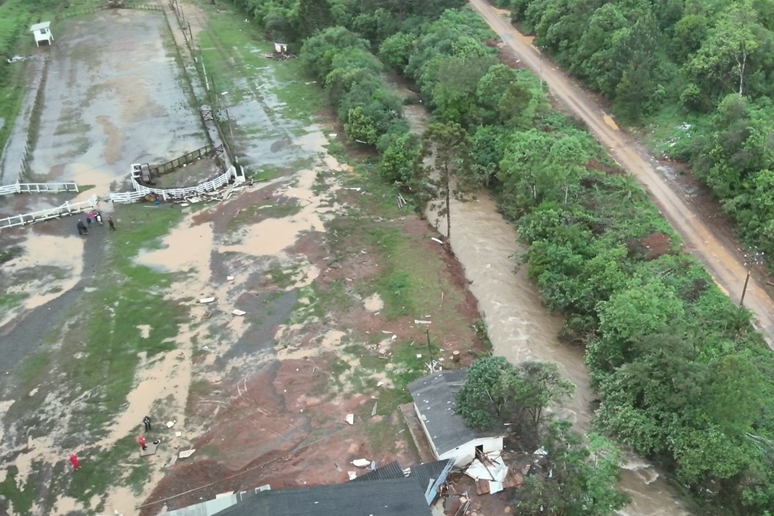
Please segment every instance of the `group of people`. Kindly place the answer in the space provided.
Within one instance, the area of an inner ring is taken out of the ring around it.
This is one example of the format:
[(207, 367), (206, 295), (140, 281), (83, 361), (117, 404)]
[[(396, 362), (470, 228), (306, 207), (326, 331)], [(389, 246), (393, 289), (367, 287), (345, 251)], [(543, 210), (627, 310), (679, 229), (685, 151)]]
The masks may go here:
[[(76, 226), (78, 231), (79, 235), (83, 236), (88, 234), (89, 229), (93, 223), (97, 223), (103, 226), (103, 218), (101, 212), (96, 210), (91, 210), (88, 214), (86, 218), (86, 222), (82, 219), (78, 221)], [(107, 221), (111, 230), (116, 231), (115, 224), (111, 216), (109, 216)]]
[[(69, 458), (70, 461), (74, 469), (76, 470), (80, 469), (80, 463), (79, 459), (75, 453), (72, 453)], [(151, 419), (149, 416), (145, 416), (142, 421), (146, 432), (150, 431), (152, 430)], [(148, 448), (143, 434), (140, 434), (137, 440), (142, 450), (144, 451)], [(159, 441), (154, 441), (155, 444)]]

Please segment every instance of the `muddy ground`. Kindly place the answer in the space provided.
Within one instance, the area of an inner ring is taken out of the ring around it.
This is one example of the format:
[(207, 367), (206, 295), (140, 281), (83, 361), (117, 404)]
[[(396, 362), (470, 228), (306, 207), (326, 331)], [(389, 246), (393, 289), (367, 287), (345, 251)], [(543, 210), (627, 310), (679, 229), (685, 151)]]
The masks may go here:
[[(397, 406), (408, 401), (407, 382), (426, 373), (430, 357), (451, 368), (451, 351), (462, 351), (462, 366), (486, 351), (473, 326), (480, 315), (459, 263), (430, 238), (438, 234), (410, 210), (397, 210), (394, 191), (370, 177), (368, 160), (348, 158), (330, 119), (316, 115), (323, 93), (304, 80), (297, 64), (261, 61), (252, 34), (227, 42), (217, 39), (223, 27), (243, 21), (239, 13), (203, 11), (187, 6), (214, 63), (226, 55), (231, 64), (218, 75), (232, 107), (236, 144), (257, 183), (225, 202), (187, 206), (115, 206), (116, 232), (96, 225), (85, 238), (76, 235), (72, 218), (2, 232), (0, 280), (7, 289), (0, 305), (1, 430), (0, 511), (12, 514), (154, 514), (210, 498), (221, 492), (267, 484), (277, 488), (347, 481), (354, 458), (409, 464), (419, 459)], [(171, 40), (160, 14), (121, 10), (68, 22), (52, 60), (34, 166), (44, 180), (77, 180), (102, 196), (134, 161), (173, 157), (203, 145), (204, 133), (189, 105), (168, 46)], [(66, 196), (3, 198), (0, 210), (15, 211), (67, 200)], [(156, 454), (141, 459), (135, 441), (147, 414), (155, 424), (145, 437), (162, 441)], [(101, 39), (100, 52), (93, 51), (95, 25), (125, 36)], [(272, 88), (257, 89), (244, 72), (259, 73)], [(73, 472), (67, 459), (74, 452), (83, 466)], [(174, 461), (179, 450), (196, 449), (191, 458)]]

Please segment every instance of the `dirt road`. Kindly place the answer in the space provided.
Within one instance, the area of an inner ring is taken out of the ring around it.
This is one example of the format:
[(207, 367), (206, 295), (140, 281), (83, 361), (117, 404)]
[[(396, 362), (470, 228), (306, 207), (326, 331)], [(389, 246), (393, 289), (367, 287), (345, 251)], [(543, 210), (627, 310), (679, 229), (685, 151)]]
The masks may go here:
[[(736, 302), (740, 299), (746, 275), (746, 269), (741, 255), (734, 248), (728, 248), (692, 210), (690, 206), (673, 190), (656, 168), (656, 163), (647, 150), (619, 129), (598, 103), (578, 86), (562, 71), (543, 58), (539, 50), (531, 44), (532, 39), (521, 34), (511, 25), (509, 12), (495, 7), (483, 0), (470, 0), (473, 8), (478, 11), (489, 25), (517, 55), (523, 63), (540, 76), (555, 97), (569, 108), (586, 123), (590, 131), (622, 167), (635, 176), (649, 192), (666, 218), (683, 239), (684, 248), (703, 262), (721, 289)], [(764, 332), (769, 346), (774, 348), (774, 303), (756, 280), (751, 278), (745, 298), (745, 305), (754, 315), (757, 327)]]

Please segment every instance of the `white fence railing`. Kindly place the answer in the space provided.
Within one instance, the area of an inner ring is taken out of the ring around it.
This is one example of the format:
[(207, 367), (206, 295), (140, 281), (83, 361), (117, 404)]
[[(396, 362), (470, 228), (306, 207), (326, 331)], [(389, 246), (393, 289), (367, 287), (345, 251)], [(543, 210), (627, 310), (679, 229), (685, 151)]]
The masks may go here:
[(80, 213), (87, 210), (93, 209), (99, 202), (97, 196), (94, 195), (86, 201), (74, 203), (66, 202), (59, 207), (4, 218), (0, 219), (0, 229), (24, 225), (42, 221)]
[(20, 193), (49, 193), (72, 192), (79, 192), (78, 186), (75, 182), (59, 183), (18, 183), (12, 185), (0, 186), (0, 195), (4, 195)]
[(138, 183), (135, 177), (130, 177), (134, 191), (130, 192), (110, 193), (110, 200), (115, 203), (131, 203), (142, 199), (148, 195), (158, 195), (163, 201), (178, 199), (183, 199), (201, 194), (207, 192), (212, 192), (226, 185), (233, 179), (237, 181), (245, 179), (243, 177), (239, 177), (234, 166), (229, 166), (224, 173), (218, 176), (213, 179), (191, 187), (175, 188), (153, 188), (142, 185)]

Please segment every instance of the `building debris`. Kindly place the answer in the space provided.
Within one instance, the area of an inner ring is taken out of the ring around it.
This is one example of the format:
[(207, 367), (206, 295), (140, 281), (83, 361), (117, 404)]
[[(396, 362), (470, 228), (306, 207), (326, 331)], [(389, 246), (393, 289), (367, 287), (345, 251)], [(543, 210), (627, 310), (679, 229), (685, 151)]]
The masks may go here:
[(377, 408), (378, 406), (378, 402), (376, 402), (373, 407), (371, 413), (371, 415), (372, 417), (376, 415)]
[(508, 466), (503, 462), (500, 452), (496, 451), (485, 454), (478, 452), (477, 456), (465, 471), (465, 474), (475, 481), (478, 494), (494, 494), (504, 490), (504, 483), (509, 472)]
[(361, 468), (365, 468), (370, 466), (372, 462), (366, 459), (357, 459), (351, 462), (354, 466)]
[(197, 450), (193, 449), (189, 449), (191, 450), (187, 450), (179, 452), (178, 456), (180, 459), (184, 459), (190, 457)]
[(234, 309), (233, 311), (232, 309), (232, 314), (238, 316), (243, 316), (247, 313), (246, 312), (238, 309)]
[(434, 237), (431, 237), (432, 240), (440, 244), (444, 244), (442, 243), (444, 242), (439, 239)]
[(230, 281), (234, 281), (235, 277), (231, 275), (229, 275), (228, 277), (227, 275), (227, 280)]
[(431, 324), (432, 321), (420, 320), (414, 320), (414, 324), (418, 324), (427, 325)]
[(347, 414), (345, 419), (348, 424), (353, 425), (354, 423), (354, 414)]
[(176, 424), (176, 420), (174, 421), (168, 421), (166, 424), (167, 428), (172, 428)]
[(357, 479), (357, 475), (355, 471), (348, 471), (348, 476), (350, 481), (353, 480)]
[(214, 297), (205, 297), (207, 298), (203, 298), (199, 299), (199, 303), (204, 304), (206, 304), (214, 302), (217, 299)]

